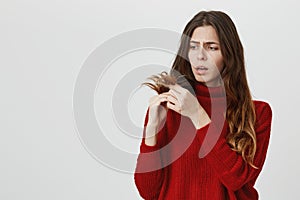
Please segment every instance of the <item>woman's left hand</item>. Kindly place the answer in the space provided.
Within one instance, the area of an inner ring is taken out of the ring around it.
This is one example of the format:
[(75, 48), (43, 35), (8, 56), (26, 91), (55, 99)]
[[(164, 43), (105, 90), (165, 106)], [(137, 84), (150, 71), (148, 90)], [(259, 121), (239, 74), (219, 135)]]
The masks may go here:
[(210, 119), (208, 115), (204, 109), (199, 103), (196, 97), (193, 95), (186, 89), (177, 84), (173, 85), (169, 85), (170, 90), (166, 93), (167, 95), (167, 107), (172, 110), (184, 116), (189, 117), (192, 121), (195, 127), (198, 129), (204, 126), (209, 123), (210, 123)]

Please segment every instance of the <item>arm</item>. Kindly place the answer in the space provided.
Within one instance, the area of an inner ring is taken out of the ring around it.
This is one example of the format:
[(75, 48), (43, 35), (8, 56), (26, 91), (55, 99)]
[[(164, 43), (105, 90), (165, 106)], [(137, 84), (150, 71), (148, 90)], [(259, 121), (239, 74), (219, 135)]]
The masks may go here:
[[(258, 169), (253, 168), (243, 160), (242, 156), (233, 151), (229, 146), (226, 141), (224, 135), (226, 135), (226, 126), (223, 130), (221, 136), (217, 141), (215, 145), (205, 158), (209, 163), (218, 175), (222, 183), (229, 189), (235, 191), (242, 187), (251, 180), (255, 180), (261, 171), (265, 160), (269, 142), (272, 116), (272, 112), (270, 107), (267, 103), (263, 103), (257, 107), (257, 122), (256, 126), (257, 146), (257, 150), (254, 159), (254, 165), (258, 167)], [(210, 128), (214, 129), (215, 124), (212, 122), (211, 124), (199, 130), (198, 136), (201, 137), (206, 134), (200, 132), (207, 131), (208, 126), (213, 126)], [(209, 137), (208, 142), (204, 142), (203, 145), (208, 148), (209, 142)]]
[[(164, 138), (166, 131), (166, 125), (157, 133), (157, 143), (153, 146), (148, 146), (145, 142), (145, 128), (144, 128), (143, 137), (140, 148), (140, 153), (137, 160), (136, 170), (134, 175), (135, 183), (140, 194), (143, 198), (147, 200), (154, 199), (158, 198), (163, 180), (164, 175), (164, 171), (161, 166), (162, 166), (162, 161), (161, 156), (159, 150), (164, 142)], [(147, 125), (149, 112), (149, 109), (146, 115), (144, 127), (148, 126)], [(156, 168), (157, 170), (152, 171)]]

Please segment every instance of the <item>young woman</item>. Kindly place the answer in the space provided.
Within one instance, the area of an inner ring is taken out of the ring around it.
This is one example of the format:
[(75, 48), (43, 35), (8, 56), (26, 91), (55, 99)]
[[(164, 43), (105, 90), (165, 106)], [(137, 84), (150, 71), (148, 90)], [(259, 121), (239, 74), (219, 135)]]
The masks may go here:
[[(190, 20), (184, 29), (178, 53), (173, 64), (171, 74), (176, 71), (183, 75), (191, 85), (195, 95), (192, 94), (190, 89), (179, 84), (169, 84), (167, 90), (151, 98), (145, 121), (144, 137), (141, 143), (135, 174), (135, 182), (141, 196), (147, 200), (159, 199), (160, 200), (176, 199), (192, 200), (196, 199), (203, 200), (253, 200), (258, 199), (258, 193), (254, 187), (256, 180), (262, 169), (266, 156), (270, 136), (272, 113), (270, 106), (265, 102), (252, 100), (246, 77), (243, 48), (234, 24), (228, 15), (219, 11), (201, 11)], [(159, 83), (155, 84), (152, 88), (159, 90)]]

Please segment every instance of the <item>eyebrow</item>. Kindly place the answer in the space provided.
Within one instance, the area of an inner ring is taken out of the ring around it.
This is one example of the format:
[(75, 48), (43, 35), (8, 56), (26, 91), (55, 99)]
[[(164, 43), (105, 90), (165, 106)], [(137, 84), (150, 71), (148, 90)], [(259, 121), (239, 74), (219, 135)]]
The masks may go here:
[[(214, 44), (219, 45), (219, 43), (212, 41), (210, 41), (208, 42), (203, 43), (207, 45)], [(189, 42), (199, 44), (201, 43), (198, 41), (194, 41), (192, 40)]]

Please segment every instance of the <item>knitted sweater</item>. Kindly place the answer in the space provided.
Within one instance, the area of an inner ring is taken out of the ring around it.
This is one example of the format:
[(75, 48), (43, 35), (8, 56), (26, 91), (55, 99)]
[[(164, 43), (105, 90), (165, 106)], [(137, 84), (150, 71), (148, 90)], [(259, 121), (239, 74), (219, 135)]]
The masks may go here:
[[(204, 84), (197, 84), (195, 87), (196, 96), (199, 102), (211, 118), (211, 123), (197, 130), (194, 127), (190, 119), (179, 114), (169, 109), (167, 113), (166, 122), (164, 126), (157, 134), (157, 144), (154, 146), (147, 146), (143, 137), (140, 148), (140, 153), (137, 160), (136, 170), (134, 175), (135, 183), (140, 194), (145, 200), (251, 200), (258, 199), (258, 193), (254, 187), (255, 182), (262, 169), (266, 156), (270, 136), (272, 113), (270, 106), (266, 103), (261, 101), (254, 101), (257, 121), (255, 127), (257, 142), (257, 148), (254, 160), (254, 164), (258, 169), (252, 167), (244, 161), (241, 155), (232, 150), (226, 141), (226, 136), (228, 132), (228, 125), (224, 117), (224, 102), (225, 96), (222, 87), (207, 88)], [(145, 120), (145, 126), (147, 125), (148, 117), (148, 110)]]

